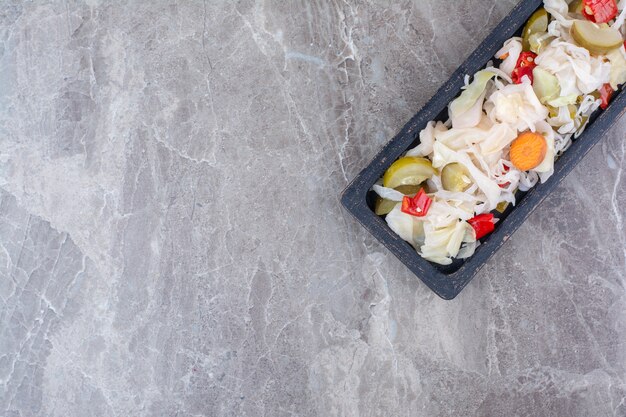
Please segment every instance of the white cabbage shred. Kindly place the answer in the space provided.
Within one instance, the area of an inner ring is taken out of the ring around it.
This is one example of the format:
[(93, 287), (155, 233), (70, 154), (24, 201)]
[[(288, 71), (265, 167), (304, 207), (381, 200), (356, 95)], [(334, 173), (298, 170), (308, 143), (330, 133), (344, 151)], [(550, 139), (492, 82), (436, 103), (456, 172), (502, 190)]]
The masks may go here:
[[(553, 174), (555, 161), (583, 131), (591, 116), (601, 105), (596, 92), (608, 83), (615, 91), (626, 82), (626, 51), (623, 46), (602, 56), (593, 54), (583, 47), (576, 45), (570, 33), (570, 28), (577, 17), (570, 14), (566, 0), (544, 0), (544, 6), (551, 18), (546, 36), (557, 37), (541, 49), (535, 61), (532, 80), (524, 76), (519, 84), (513, 84), (511, 77), (523, 48), (522, 38), (516, 37), (507, 40), (495, 56), (499, 61), (499, 65), (490, 64), (472, 77), (466, 75), (463, 91), (448, 107), (449, 121), (431, 121), (419, 134), (420, 143), (405, 155), (429, 158), (437, 172), (426, 183), (432, 203), (426, 215), (422, 218), (401, 212), (401, 205), (397, 204), (386, 217), (387, 224), (398, 236), (411, 244), (424, 259), (443, 265), (450, 264), (454, 258), (466, 258), (472, 255), (479, 244), (473, 229), (467, 221), (476, 215), (490, 212), (503, 203), (516, 204), (515, 195), (516, 190), (527, 191), (539, 182), (545, 182)], [(509, 151), (511, 143), (523, 132), (538, 132), (546, 139), (547, 151), (541, 163), (530, 171), (520, 171), (510, 161)], [(442, 185), (441, 170), (450, 163), (460, 164), (470, 175), (462, 177), (469, 187), (464, 191), (446, 191)], [(397, 202), (402, 201), (404, 194), (376, 183), (372, 189), (382, 198)], [(626, 0), (619, 0), (620, 14), (611, 25), (623, 31), (626, 18)]]
[(499, 69), (505, 73), (510, 77), (516, 65), (523, 48), (522, 45), (522, 38), (518, 37), (515, 37), (510, 39), (505, 42), (503, 47), (496, 53), (495, 57), (503, 60), (499, 68)]

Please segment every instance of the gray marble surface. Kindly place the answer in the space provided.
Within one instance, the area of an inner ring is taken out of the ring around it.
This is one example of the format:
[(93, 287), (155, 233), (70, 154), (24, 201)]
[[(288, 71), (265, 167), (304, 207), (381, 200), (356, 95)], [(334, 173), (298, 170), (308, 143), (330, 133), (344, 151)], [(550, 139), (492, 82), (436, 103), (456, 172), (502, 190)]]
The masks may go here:
[(511, 8), (515, 0), (370, 0), (110, 1), (98, 0), (45, 2), (4, 0), (0, 6), (0, 411), (1, 417), (190, 416), (626, 416), (626, 232), (625, 153), (626, 119), (618, 123), (453, 302), (441, 301), (340, 208), (339, 192), (429, 97)]

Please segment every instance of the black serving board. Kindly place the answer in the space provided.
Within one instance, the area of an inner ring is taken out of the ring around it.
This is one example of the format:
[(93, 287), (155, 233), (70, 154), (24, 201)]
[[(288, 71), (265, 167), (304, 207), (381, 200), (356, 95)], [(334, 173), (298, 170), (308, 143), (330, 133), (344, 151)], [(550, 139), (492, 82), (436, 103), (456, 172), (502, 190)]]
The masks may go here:
[(626, 109), (626, 96), (622, 89), (613, 96), (613, 100), (606, 110), (596, 113), (583, 133), (555, 163), (555, 172), (546, 183), (538, 184), (527, 193), (518, 193), (515, 207), (510, 207), (502, 214), (494, 232), (482, 239), (474, 255), (466, 260), (456, 260), (452, 265), (444, 266), (431, 263), (420, 257), (411, 245), (403, 240), (390, 229), (383, 218), (376, 215), (373, 210), (374, 196), (370, 189), (392, 163), (406, 151), (419, 143), (419, 133), (430, 120), (447, 120), (447, 105), (459, 95), (466, 74), (472, 75), (486, 66), (507, 39), (520, 33), (529, 16), (542, 5), (542, 0), (522, 0), (455, 72), (430, 100), (374, 158), (368, 166), (358, 174), (343, 192), (341, 200), (344, 207), (437, 295), (446, 300), (455, 298), (488, 260), (549, 194), (605, 134), (612, 124), (622, 116)]

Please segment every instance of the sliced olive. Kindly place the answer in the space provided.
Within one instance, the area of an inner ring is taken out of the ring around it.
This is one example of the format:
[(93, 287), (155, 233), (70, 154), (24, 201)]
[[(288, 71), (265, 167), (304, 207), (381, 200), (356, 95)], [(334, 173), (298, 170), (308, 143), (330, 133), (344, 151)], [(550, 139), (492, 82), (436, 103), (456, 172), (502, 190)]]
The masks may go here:
[(546, 32), (547, 30), (549, 21), (547, 12), (544, 8), (540, 8), (530, 17), (524, 28), (522, 33), (523, 43), (523, 47), (524, 51), (530, 51), (530, 36), (535, 33)]
[(450, 163), (442, 169), (441, 177), (443, 188), (448, 191), (457, 192), (465, 191), (471, 185), (470, 174), (466, 167), (458, 163)]
[(613, 49), (617, 48), (623, 44), (624, 40), (622, 36), (618, 30), (608, 27), (601, 27), (589, 21), (575, 20), (572, 26), (571, 34), (576, 43), (595, 54), (602, 55), (607, 53)]
[(383, 186), (390, 188), (395, 188), (402, 185), (418, 185), (433, 176), (436, 172), (432, 165), (431, 161), (425, 158), (415, 157), (402, 157), (393, 163), (385, 173), (383, 177)]

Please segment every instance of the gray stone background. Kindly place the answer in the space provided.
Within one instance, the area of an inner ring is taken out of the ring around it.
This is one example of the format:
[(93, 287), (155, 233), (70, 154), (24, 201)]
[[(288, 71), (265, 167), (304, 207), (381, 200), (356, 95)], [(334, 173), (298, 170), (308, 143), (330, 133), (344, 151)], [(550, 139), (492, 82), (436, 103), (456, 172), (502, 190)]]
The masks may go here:
[(453, 302), (439, 300), (340, 207), (339, 192), (435, 91), (514, 5), (515, 0), (397, 1), (282, 0), (32, 1), (4, 0), (0, 14), (0, 416), (81, 416), (626, 416), (625, 120), (620, 121)]

